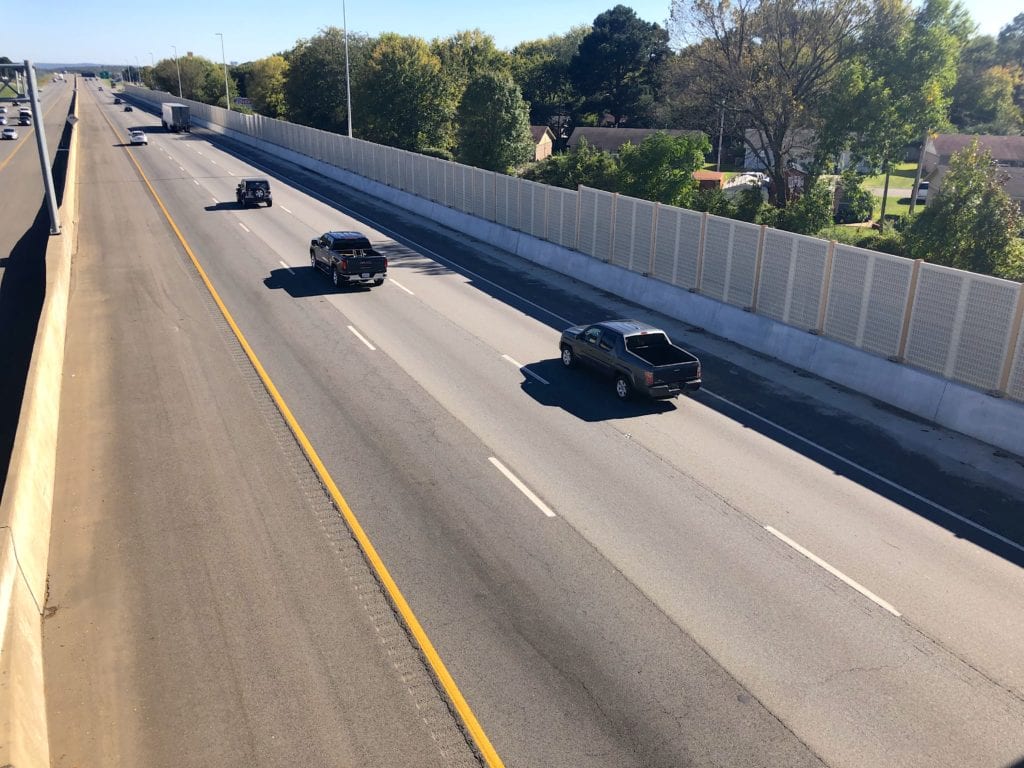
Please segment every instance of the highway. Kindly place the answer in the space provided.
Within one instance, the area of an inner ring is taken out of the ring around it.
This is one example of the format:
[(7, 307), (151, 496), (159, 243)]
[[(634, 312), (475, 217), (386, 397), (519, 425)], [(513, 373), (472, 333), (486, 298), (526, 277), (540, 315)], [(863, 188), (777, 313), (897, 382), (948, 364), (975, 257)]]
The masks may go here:
[[(16, 127), (19, 139), (0, 141), (0, 327), (3, 331), (0, 335), (0, 489), (5, 483), (15, 429), (19, 416), (27, 368), (35, 336), (36, 325), (43, 300), (45, 275), (42, 257), (46, 249), (50, 223), (45, 198), (34, 126), (18, 126), (17, 106), (7, 101), (9, 127)], [(73, 91), (71, 84), (44, 84), (40, 99), (51, 167), (56, 159)]]
[[(408, 714), (408, 693), (355, 626), (344, 563), (329, 556), (346, 537), (205, 291), (167, 216), (198, 261), (375, 546), (506, 766), (1012, 766), (1024, 759), (1024, 527), (1020, 522), (1024, 469), (1020, 460), (898, 414), (330, 183), (202, 132), (165, 135), (151, 113), (126, 113), (90, 87), (83, 94), (82, 226), (64, 397), (45, 654), (53, 749), (71, 765), (421, 764), (412, 734), (380, 725)], [(568, 324), (632, 315), (661, 325), (704, 360), (706, 391), (668, 403), (617, 403), (608, 382), (559, 365), (557, 335)], [(390, 260), (390, 281), (378, 289), (336, 290), (308, 265), (308, 240), (328, 229), (362, 229)], [(267, 174), (274, 188), (274, 208), (239, 210), (233, 200), (237, 178)], [(343, 660), (324, 653), (338, 638), (360, 652), (367, 670), (357, 696), (338, 680)], [(154, 128), (147, 147), (122, 146), (134, 125)]]

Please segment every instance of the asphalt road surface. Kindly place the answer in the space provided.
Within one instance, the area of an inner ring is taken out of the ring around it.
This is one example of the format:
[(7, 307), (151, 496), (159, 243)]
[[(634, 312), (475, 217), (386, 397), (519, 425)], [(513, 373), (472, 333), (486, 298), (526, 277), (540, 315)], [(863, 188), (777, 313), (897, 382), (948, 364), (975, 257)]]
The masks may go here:
[[(1021, 460), (932, 427), (367, 198), (204, 133), (151, 133), (148, 147), (123, 147), (129, 125), (159, 126), (158, 118), (140, 111), (127, 115), (90, 90), (83, 102), (82, 226), (65, 385), (45, 658), (55, 765), (284, 764), (423, 765), (416, 745), (455, 729), (440, 716), (406, 729), (413, 697), (380, 652), (401, 639), (375, 640), (346, 573), (360, 558), (332, 555), (346, 536), (217, 314), (160, 207), (172, 218), (361, 522), (506, 766), (1012, 766), (1024, 757), (1024, 600)], [(668, 403), (618, 403), (608, 381), (559, 366), (557, 332), (570, 324), (623, 315), (651, 320), (703, 357), (706, 391)], [(308, 240), (328, 229), (362, 229), (390, 259), (390, 281), (380, 288), (337, 290), (308, 264)], [(256, 173), (272, 179), (274, 207), (242, 210), (233, 204), (236, 179)], [(351, 690), (342, 678), (343, 659), (364, 670)], [(441, 761), (465, 757), (454, 747), (429, 754)]]

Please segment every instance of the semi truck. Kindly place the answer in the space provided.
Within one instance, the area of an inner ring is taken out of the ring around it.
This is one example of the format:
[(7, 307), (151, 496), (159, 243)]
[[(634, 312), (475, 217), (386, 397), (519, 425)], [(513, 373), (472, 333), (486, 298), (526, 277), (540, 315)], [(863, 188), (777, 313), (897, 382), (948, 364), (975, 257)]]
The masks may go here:
[(190, 113), (188, 105), (177, 103), (164, 103), (162, 106), (162, 123), (165, 130), (173, 132), (190, 132), (191, 127), (190, 122)]

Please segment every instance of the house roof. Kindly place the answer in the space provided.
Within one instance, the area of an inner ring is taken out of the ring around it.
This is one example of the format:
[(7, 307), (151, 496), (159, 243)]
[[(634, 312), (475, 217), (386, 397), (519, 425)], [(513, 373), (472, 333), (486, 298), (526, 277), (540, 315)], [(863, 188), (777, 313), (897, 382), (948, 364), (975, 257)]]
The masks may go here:
[(552, 142), (554, 140), (554, 136), (549, 127), (545, 125), (541, 126), (531, 125), (530, 128), (533, 138), (535, 144), (540, 142), (544, 137), (546, 133)]
[(726, 176), (725, 172), (719, 172), (707, 170), (697, 170), (692, 173), (693, 179), (700, 181), (705, 180), (724, 181)]
[(637, 145), (650, 135), (657, 133), (665, 133), (671, 136), (700, 136), (702, 132), (673, 129), (620, 128), (576, 127), (567, 141), (570, 149), (575, 149), (583, 138), (593, 147), (610, 152), (617, 152), (627, 141)]
[(1004, 185), (1004, 189), (1010, 198), (1019, 202), (1024, 200), (1024, 168), (1017, 168), (1011, 167), (1001, 169), (1008, 177)]
[(977, 135), (965, 134), (940, 134), (931, 139), (935, 153), (941, 157), (947, 157), (961, 151), (970, 145), (974, 140), (978, 141), (980, 147), (991, 152), (993, 159), (997, 161), (1012, 162), (1024, 162), (1024, 136)]

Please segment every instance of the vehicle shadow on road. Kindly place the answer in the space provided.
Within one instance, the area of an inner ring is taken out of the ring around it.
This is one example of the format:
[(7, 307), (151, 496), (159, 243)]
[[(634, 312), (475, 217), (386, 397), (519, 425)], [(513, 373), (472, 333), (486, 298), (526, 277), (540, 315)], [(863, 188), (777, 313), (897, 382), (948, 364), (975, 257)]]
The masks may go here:
[[(677, 410), (675, 403), (669, 400), (653, 400), (637, 397), (625, 401), (619, 400), (614, 391), (613, 380), (584, 369), (566, 370), (559, 357), (533, 362), (520, 369), (523, 374), (521, 389), (540, 404), (549, 407), (557, 407), (585, 422), (598, 422), (613, 419), (624, 419), (673, 412)], [(548, 383), (543, 382), (523, 371), (524, 367)]]
[(362, 285), (345, 285), (336, 288), (324, 273), (310, 266), (297, 266), (290, 269), (283, 268), (274, 270), (263, 281), (266, 287), (273, 290), (285, 290), (292, 298), (302, 298), (334, 294), (369, 293), (372, 288)]
[(244, 208), (235, 201), (222, 201), (215, 204), (205, 206), (204, 210), (209, 212), (218, 211), (223, 211), (227, 210), (234, 211), (242, 210)]

